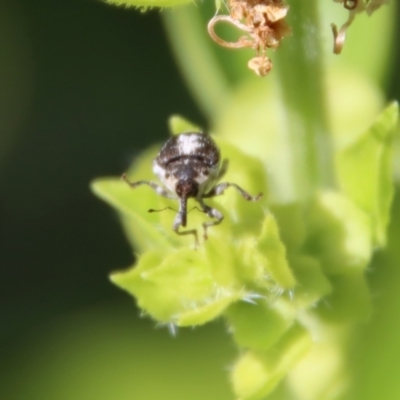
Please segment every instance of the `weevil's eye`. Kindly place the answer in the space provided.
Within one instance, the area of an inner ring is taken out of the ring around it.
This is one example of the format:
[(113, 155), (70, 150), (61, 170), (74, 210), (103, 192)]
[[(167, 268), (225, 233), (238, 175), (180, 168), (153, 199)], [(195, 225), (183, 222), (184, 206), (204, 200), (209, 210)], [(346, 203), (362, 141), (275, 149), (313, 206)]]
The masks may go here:
[(209, 174), (209, 172), (206, 168), (204, 171), (203, 169), (203, 174), (204, 176), (208, 176)]
[(193, 180), (180, 180), (176, 185), (175, 189), (176, 193), (179, 197), (183, 197), (187, 198), (192, 197), (196, 197), (198, 193), (198, 183)]
[(170, 174), (169, 173), (165, 173), (165, 177), (167, 180), (170, 176)]

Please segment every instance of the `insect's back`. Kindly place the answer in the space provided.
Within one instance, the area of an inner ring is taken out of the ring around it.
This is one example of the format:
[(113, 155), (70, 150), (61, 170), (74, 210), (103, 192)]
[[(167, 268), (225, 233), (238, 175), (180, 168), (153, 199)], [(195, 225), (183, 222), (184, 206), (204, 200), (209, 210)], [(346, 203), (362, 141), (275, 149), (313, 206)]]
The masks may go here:
[(171, 192), (175, 193), (180, 197), (184, 194), (179, 191), (184, 188), (183, 192), (189, 197), (195, 197), (200, 196), (211, 188), (214, 184), (218, 176), (220, 160), (220, 152), (218, 147), (208, 134), (197, 132), (187, 132), (170, 138), (164, 145), (153, 163), (153, 171)]
[(188, 159), (198, 160), (209, 167), (214, 167), (218, 165), (220, 160), (220, 153), (218, 147), (209, 135), (205, 133), (193, 132), (186, 132), (172, 137), (165, 143), (156, 159), (157, 163), (161, 166), (165, 168), (171, 163), (179, 160)]

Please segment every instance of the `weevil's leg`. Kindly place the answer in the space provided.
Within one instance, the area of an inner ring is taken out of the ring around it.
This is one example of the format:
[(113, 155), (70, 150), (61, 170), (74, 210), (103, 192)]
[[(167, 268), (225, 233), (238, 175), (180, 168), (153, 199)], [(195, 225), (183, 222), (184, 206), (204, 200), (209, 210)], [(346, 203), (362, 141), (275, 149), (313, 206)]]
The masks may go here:
[(193, 235), (195, 239), (195, 248), (197, 248), (199, 244), (197, 231), (198, 230), (194, 229), (183, 231), (179, 231), (180, 226), (186, 227), (187, 209), (187, 199), (185, 198), (180, 198), (180, 206), (179, 211), (176, 216), (173, 225), (173, 231), (177, 234), (182, 236), (185, 235)]
[(151, 187), (156, 193), (164, 197), (171, 199), (176, 199), (176, 196), (171, 193), (165, 188), (155, 182), (143, 180), (134, 182), (130, 182), (127, 177), (124, 173), (121, 177), (131, 188), (135, 188), (138, 186), (143, 185), (147, 185)]
[(220, 180), (226, 173), (228, 169), (229, 164), (229, 160), (228, 159), (224, 159), (222, 162), (221, 167), (218, 174), (217, 180)]
[(222, 195), (227, 188), (230, 187), (234, 187), (242, 196), (242, 197), (248, 201), (256, 201), (260, 198), (261, 198), (263, 194), (261, 193), (255, 196), (252, 196), (235, 183), (223, 182), (213, 187), (208, 193), (203, 195), (204, 198), (208, 198), (216, 196)]
[(198, 230), (194, 229), (183, 231), (179, 231), (180, 226), (183, 226), (182, 223), (181, 215), (178, 213), (175, 218), (173, 225), (173, 231), (177, 234), (182, 236), (187, 235), (193, 235), (195, 240), (195, 247), (197, 250), (199, 243), (198, 236), (197, 231)]
[(223, 221), (224, 217), (224, 215), (219, 211), (218, 210), (207, 205), (201, 200), (203, 199), (197, 199), (197, 200), (201, 206), (203, 211), (211, 218), (215, 218), (215, 220), (213, 221), (204, 222), (202, 225), (203, 227), (203, 236), (204, 240), (208, 240), (207, 230), (209, 227), (214, 226), (219, 224)]

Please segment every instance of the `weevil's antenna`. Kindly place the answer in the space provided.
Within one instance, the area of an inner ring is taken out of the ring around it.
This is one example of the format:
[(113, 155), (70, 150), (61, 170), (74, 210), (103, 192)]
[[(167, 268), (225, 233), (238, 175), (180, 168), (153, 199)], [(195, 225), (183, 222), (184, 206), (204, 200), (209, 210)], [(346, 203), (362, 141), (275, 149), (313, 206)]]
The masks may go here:
[(205, 213), (205, 211), (196, 206), (192, 206), (194, 207), (192, 208), (188, 211), (187, 212), (188, 215), (191, 211), (196, 210), (202, 213)]
[(178, 211), (171, 207), (167, 206), (168, 207), (165, 207), (161, 209), (149, 209), (148, 212), (150, 213), (157, 212), (161, 212), (168, 209), (169, 210), (171, 210), (175, 212), (179, 212)]
[[(149, 209), (148, 212), (150, 213), (157, 212), (161, 212), (168, 209), (169, 210), (171, 210), (175, 212), (177, 212), (179, 211), (171, 207), (168, 206), (161, 209)], [(194, 206), (189, 210), (187, 212), (188, 215), (191, 211), (196, 210), (200, 212), (204, 213), (204, 211), (198, 207), (196, 206)]]

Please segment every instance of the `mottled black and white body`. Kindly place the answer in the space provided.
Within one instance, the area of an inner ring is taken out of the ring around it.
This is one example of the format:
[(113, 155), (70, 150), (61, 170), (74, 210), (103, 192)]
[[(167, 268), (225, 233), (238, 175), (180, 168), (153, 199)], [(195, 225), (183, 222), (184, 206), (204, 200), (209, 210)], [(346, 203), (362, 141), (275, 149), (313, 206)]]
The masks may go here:
[(124, 173), (122, 178), (133, 188), (142, 184), (146, 184), (153, 188), (158, 194), (168, 198), (179, 200), (179, 209), (173, 224), (173, 230), (180, 235), (194, 234), (196, 245), (198, 244), (197, 229), (179, 231), (180, 226), (186, 227), (187, 221), (187, 200), (192, 197), (200, 204), (201, 210), (215, 220), (203, 223), (204, 233), (204, 239), (207, 239), (207, 228), (221, 223), (224, 217), (220, 211), (205, 204), (203, 199), (221, 195), (225, 189), (231, 186), (235, 187), (244, 198), (249, 201), (255, 201), (261, 197), (261, 193), (253, 197), (235, 184), (227, 182), (216, 184), (226, 172), (228, 164), (227, 159), (221, 163), (220, 151), (216, 144), (208, 134), (199, 132), (187, 132), (172, 137), (166, 142), (153, 162), (153, 171), (164, 185), (164, 187), (154, 182), (148, 181), (129, 182)]

